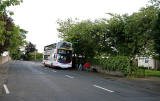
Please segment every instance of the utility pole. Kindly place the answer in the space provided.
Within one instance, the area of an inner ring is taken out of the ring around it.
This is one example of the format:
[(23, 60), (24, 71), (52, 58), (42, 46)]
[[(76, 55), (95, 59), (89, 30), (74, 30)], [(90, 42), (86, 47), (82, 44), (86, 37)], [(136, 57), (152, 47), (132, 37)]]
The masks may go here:
[(36, 60), (36, 51), (38, 50), (35, 50), (35, 62)]

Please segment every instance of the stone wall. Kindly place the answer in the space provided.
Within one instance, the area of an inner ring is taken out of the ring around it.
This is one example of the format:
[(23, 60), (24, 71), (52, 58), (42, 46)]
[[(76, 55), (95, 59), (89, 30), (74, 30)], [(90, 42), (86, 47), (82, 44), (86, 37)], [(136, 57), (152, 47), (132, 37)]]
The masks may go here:
[(12, 59), (8, 56), (0, 56), (0, 64), (3, 64), (9, 61), (10, 60)]
[[(5, 64), (0, 64), (0, 96), (4, 93), (3, 84), (6, 84), (7, 82), (9, 69), (9, 63), (3, 63)], [(3, 62), (7, 61), (7, 57), (4, 58), (3, 56)], [(2, 60), (2, 57), (1, 58)]]
[[(7, 81), (8, 76), (9, 66), (8, 64), (4, 64), (7, 62), (11, 60), (12, 59), (8, 56), (0, 56), (0, 97), (2, 95), (3, 91), (3, 83), (4, 85)], [(2, 64), (3, 64), (3, 65), (2, 66)]]
[(124, 75), (122, 72), (118, 71), (111, 71), (103, 70), (102, 67), (98, 66), (91, 66), (91, 70), (96, 69), (96, 71), (102, 73), (114, 76), (118, 76), (123, 77)]

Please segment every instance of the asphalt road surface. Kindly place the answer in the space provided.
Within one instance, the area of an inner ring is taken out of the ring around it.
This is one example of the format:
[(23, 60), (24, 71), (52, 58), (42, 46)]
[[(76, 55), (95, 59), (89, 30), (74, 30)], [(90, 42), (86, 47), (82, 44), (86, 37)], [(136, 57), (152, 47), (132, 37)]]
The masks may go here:
[(120, 82), (120, 80), (104, 79), (100, 74), (96, 73), (81, 72), (73, 70), (69, 70), (55, 69), (48, 68), (39, 63), (22, 61), (13, 61), (10, 65), (10, 70), (7, 84), (6, 85), (6, 89), (3, 91), (6, 93), (7, 88), (8, 90), (8, 94), (2, 94), (4, 95), (0, 96), (0, 101), (160, 101), (160, 93), (151, 91), (146, 89), (130, 85)]

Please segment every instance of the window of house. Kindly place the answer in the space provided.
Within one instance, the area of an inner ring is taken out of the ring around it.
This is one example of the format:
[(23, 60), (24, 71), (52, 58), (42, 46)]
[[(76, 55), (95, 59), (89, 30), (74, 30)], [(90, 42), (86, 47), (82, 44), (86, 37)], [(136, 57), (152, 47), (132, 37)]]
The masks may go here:
[(148, 63), (149, 61), (149, 59), (147, 58), (145, 58), (145, 63)]

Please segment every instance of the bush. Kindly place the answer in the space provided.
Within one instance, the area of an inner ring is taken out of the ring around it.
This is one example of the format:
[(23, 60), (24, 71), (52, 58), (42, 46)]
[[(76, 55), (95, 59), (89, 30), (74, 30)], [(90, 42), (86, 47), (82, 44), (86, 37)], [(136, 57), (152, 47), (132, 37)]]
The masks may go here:
[(86, 60), (91, 62), (90, 63), (93, 65), (99, 65), (103, 68), (102, 69), (109, 71), (118, 71), (122, 72), (125, 76), (132, 77), (145, 77), (145, 68), (143, 67), (137, 67), (134, 63), (129, 57), (125, 56), (115, 56), (113, 57), (106, 58), (96, 59), (90, 59)]
[(92, 58), (88, 58), (85, 62), (89, 61), (91, 65), (99, 65), (100, 63), (100, 59)]
[(43, 58), (43, 54), (42, 53), (38, 53), (38, 52), (35, 54), (35, 52), (31, 52), (27, 55), (24, 55), (23, 59), (29, 61), (35, 61), (35, 56), (36, 56), (36, 61), (41, 61)]
[(124, 73), (124, 75), (128, 75), (132, 73), (131, 72), (133, 65), (131, 61), (128, 57), (124, 56), (114, 56), (116, 57), (112, 57), (103, 59), (100, 60), (100, 64), (102, 67), (104, 69), (108, 71), (122, 71), (120, 72)]
[(133, 69), (131, 74), (130, 75), (130, 76), (137, 77), (145, 77), (145, 69), (147, 68), (143, 67), (134, 67), (134, 71)]

